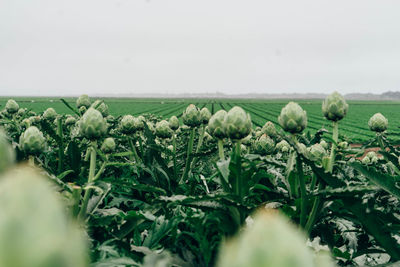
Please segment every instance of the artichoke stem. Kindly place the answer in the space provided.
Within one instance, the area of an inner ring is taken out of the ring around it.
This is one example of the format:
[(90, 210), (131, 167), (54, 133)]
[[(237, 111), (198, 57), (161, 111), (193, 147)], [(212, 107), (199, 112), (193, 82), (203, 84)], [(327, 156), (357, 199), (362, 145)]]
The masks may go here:
[(237, 166), (238, 171), (236, 176), (235, 183), (235, 187), (234, 189), (236, 194), (242, 199), (242, 196), (241, 191), (242, 193), (241, 182), (242, 179), (241, 174), (241, 142), (242, 141), (238, 140), (235, 145), (236, 146), (235, 151), (235, 155), (234, 153), (235, 158), (236, 159), (234, 159)]
[(223, 145), (223, 141), (222, 139), (218, 139), (218, 146), (219, 156), (220, 160), (225, 160), (224, 149)]
[(59, 159), (58, 162), (58, 173), (61, 173), (62, 171), (63, 164), (64, 158), (64, 146), (63, 133), (63, 129), (62, 124), (63, 122), (61, 117), (57, 119), (57, 135), (59, 136), (60, 140), (58, 152)]
[(179, 183), (181, 183), (185, 181), (189, 172), (191, 160), (191, 155), (192, 155), (194, 139), (196, 129), (194, 126), (191, 130), (190, 134), (189, 141), (187, 149), (187, 155), (186, 162), (185, 166), (184, 171), (181, 178)]
[(304, 227), (306, 222), (307, 208), (307, 193), (306, 189), (304, 176), (302, 164), (300, 157), (297, 157), (297, 164), (298, 174), (300, 189), (301, 204), (300, 223), (301, 227)]
[[(205, 125), (203, 124), (202, 126), (200, 135), (196, 150), (195, 152), (196, 154), (199, 153), (202, 147), (204, 139), (205, 131)], [(194, 158), (193, 159), (191, 163), (190, 169), (192, 169), (196, 164), (198, 160), (198, 156)]]
[(176, 180), (177, 178), (177, 170), (176, 153), (176, 133), (174, 132), (172, 136), (173, 148), (173, 164), (174, 176)]
[[(140, 160), (136, 150), (135, 145), (134, 145), (131, 137), (129, 137), (129, 144), (135, 160), (137, 164), (141, 161)], [(132, 157), (131, 159), (133, 159)]]
[[(319, 210), (320, 210), (321, 198), (320, 196), (316, 196), (314, 200), (312, 209), (306, 224), (305, 226), (305, 230), (307, 234), (310, 234), (316, 218), (316, 216)], [(324, 184), (320, 183), (318, 189), (318, 191), (322, 190), (324, 186), (322, 185)]]
[(334, 172), (333, 171), (333, 167), (336, 155), (336, 151), (338, 139), (338, 135), (339, 131), (338, 126), (339, 125), (337, 121), (334, 121), (333, 124), (333, 131), (332, 138), (334, 142), (332, 144), (331, 152), (330, 156), (329, 163), (327, 171), (330, 173)]

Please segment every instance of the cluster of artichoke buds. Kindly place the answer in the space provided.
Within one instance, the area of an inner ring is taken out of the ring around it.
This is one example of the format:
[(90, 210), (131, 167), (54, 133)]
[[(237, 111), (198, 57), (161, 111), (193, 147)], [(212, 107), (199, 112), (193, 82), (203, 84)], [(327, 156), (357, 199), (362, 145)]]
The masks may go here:
[(277, 151), (280, 151), (282, 153), (286, 153), (290, 151), (291, 150), (291, 146), (290, 145), (286, 140), (283, 140), (278, 143), (277, 143), (275, 147)]
[(107, 137), (103, 142), (101, 148), (102, 151), (107, 154), (111, 153), (115, 150), (116, 146), (116, 144), (114, 138), (110, 137)]
[(29, 155), (33, 155), (38, 154), (43, 152), (45, 148), (45, 139), (42, 132), (35, 126), (31, 126), (25, 130), (21, 135), (19, 141), (19, 143), (20, 149)]
[(322, 112), (326, 119), (333, 121), (338, 121), (344, 118), (347, 113), (348, 109), (348, 105), (345, 100), (344, 97), (337, 92), (336, 91), (330, 95), (323, 101), (322, 106)]
[(48, 108), (48, 110), (47, 108), (43, 114), (43, 117), (44, 119), (49, 121), (53, 121), (55, 120), (57, 116), (57, 112), (52, 108)]
[(156, 136), (160, 138), (171, 138), (172, 136), (172, 131), (169, 125), (168, 121), (164, 120), (157, 122), (156, 126), (155, 131)]
[(15, 100), (11, 99), (9, 99), (6, 104), (5, 108), (6, 110), (9, 114), (13, 114), (17, 113), (19, 109), (19, 105), (18, 104)]
[(275, 148), (275, 142), (270, 137), (265, 134), (264, 133), (261, 137), (256, 140), (253, 144), (253, 148), (255, 152), (261, 155), (267, 155), (273, 153)]
[(251, 132), (252, 126), (252, 122), (249, 114), (244, 111), (241, 107), (235, 106), (229, 110), (225, 117), (223, 124), (223, 130), (226, 136), (233, 140), (240, 140), (245, 137)]
[(222, 139), (226, 137), (226, 135), (223, 128), (223, 124), (227, 113), (225, 110), (219, 110), (210, 118), (207, 129), (208, 133), (215, 138), (220, 139)]
[(171, 129), (171, 130), (175, 131), (179, 129), (179, 120), (176, 116), (172, 116), (172, 118), (171, 116), (169, 120), (168, 123), (169, 121), (169, 126)]
[(370, 164), (374, 164), (378, 162), (379, 158), (378, 155), (373, 151), (371, 151), (367, 153), (362, 160), (362, 163), (367, 165)]
[(97, 110), (93, 108), (89, 108), (82, 117), (79, 122), (79, 128), (80, 134), (90, 140), (95, 140), (99, 138), (104, 135), (107, 131), (107, 124), (101, 113)]
[(12, 147), (3, 131), (0, 130), (0, 173), (7, 169), (8, 168), (14, 163), (15, 159), (15, 153)]
[(284, 108), (282, 108), (281, 112), (278, 118), (278, 121), (281, 127), (287, 132), (294, 134), (300, 133), (306, 128), (307, 124), (307, 116), (306, 111), (303, 110), (297, 103), (293, 102), (289, 102)]
[(91, 102), (88, 95), (84, 94), (82, 95), (77, 99), (76, 104), (77, 108), (80, 109), (82, 107), (89, 108), (91, 106)]
[(380, 133), (386, 131), (388, 127), (388, 121), (386, 117), (384, 117), (381, 113), (377, 113), (373, 115), (368, 122), (368, 125), (371, 131), (376, 131), (374, 132)]
[(200, 111), (194, 104), (190, 104), (183, 113), (182, 118), (184, 124), (190, 127), (196, 127), (202, 124), (202, 120), (200, 112)]

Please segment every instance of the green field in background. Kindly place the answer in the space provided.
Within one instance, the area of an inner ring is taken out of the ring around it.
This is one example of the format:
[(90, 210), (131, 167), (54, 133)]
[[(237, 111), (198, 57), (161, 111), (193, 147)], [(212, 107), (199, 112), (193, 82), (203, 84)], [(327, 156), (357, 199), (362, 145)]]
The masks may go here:
[[(191, 103), (196, 104), (199, 108), (206, 107), (213, 112), (223, 109), (227, 110), (236, 105), (240, 106), (250, 113), (255, 126), (261, 126), (268, 120), (273, 122), (278, 125), (277, 120), (280, 110), (291, 100), (260, 100), (226, 99), (152, 99), (108, 98), (102, 98), (109, 107), (110, 114), (117, 116), (128, 114), (137, 115), (147, 113), (152, 113), (167, 118), (173, 115), (181, 115), (186, 106)], [(348, 101), (349, 107), (348, 115), (341, 121), (340, 125), (341, 133), (347, 137), (353, 142), (361, 142), (372, 138), (374, 134), (368, 128), (368, 120), (375, 113), (380, 112), (389, 119), (389, 127), (388, 132), (389, 138), (395, 140), (400, 139), (400, 102), (396, 101)], [(13, 98), (19, 103), (20, 107), (27, 108), (39, 113), (45, 111), (48, 107), (52, 107), (59, 113), (71, 113), (64, 103), (61, 102), (59, 98), (53, 97), (39, 98), (25, 97)], [(321, 110), (322, 100), (295, 100), (307, 111), (308, 119), (308, 125), (307, 129), (312, 133), (323, 127), (330, 130), (330, 122), (324, 119)], [(8, 98), (0, 98), (0, 109), (3, 109)], [(75, 98), (65, 98), (66, 101), (75, 107)]]

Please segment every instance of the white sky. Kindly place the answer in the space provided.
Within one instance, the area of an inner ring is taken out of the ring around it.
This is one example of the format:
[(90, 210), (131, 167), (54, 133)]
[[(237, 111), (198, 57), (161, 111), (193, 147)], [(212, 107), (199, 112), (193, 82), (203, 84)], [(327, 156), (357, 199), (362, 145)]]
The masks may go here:
[(37, 0), (0, 0), (0, 95), (64, 95), (126, 93), (159, 93), (220, 92), (233, 94), (251, 92), (267, 93), (320, 92), (328, 93), (336, 89), (342, 93), (357, 92), (370, 92), (379, 93), (389, 90), (400, 90), (400, 1), (396, 0), (300, 0), (286, 1), (246, 0)]

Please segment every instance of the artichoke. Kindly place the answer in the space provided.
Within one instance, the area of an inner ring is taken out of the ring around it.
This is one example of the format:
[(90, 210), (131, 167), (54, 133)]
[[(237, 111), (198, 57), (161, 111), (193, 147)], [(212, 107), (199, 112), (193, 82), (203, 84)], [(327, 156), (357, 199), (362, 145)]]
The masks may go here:
[(48, 110), (47, 108), (43, 114), (43, 118), (50, 121), (54, 121), (56, 119), (57, 115), (56, 111), (52, 108), (48, 108)]
[(91, 102), (88, 95), (84, 94), (82, 95), (77, 99), (76, 104), (76, 105), (78, 109), (82, 107), (90, 108), (89, 107), (91, 106)]
[(214, 114), (210, 119), (208, 125), (208, 133), (212, 136), (218, 139), (222, 139), (226, 137), (226, 135), (223, 128), (223, 124), (227, 113), (225, 110), (220, 110)]
[(307, 148), (308, 152), (309, 158), (314, 161), (322, 161), (322, 158), (326, 155), (326, 151), (322, 145), (317, 143), (317, 144), (312, 145), (311, 147)]
[(161, 138), (170, 138), (172, 135), (172, 131), (169, 126), (169, 124), (166, 120), (162, 120), (156, 124), (155, 132), (156, 136), (160, 137)]
[(169, 120), (169, 127), (174, 131), (176, 131), (179, 127), (179, 121), (177, 117), (176, 116), (172, 116)]
[(107, 124), (101, 113), (97, 110), (93, 108), (89, 108), (82, 117), (79, 122), (79, 130), (81, 135), (91, 140), (95, 140), (99, 138), (104, 135), (107, 131)]
[(253, 145), (254, 149), (255, 152), (261, 155), (265, 155), (273, 153), (273, 152), (275, 148), (275, 144), (273, 140), (268, 136), (265, 134), (262, 135), (262, 136), (255, 141)]
[(196, 127), (200, 125), (202, 123), (200, 111), (195, 105), (191, 104), (190, 104), (183, 113), (182, 118), (184, 124), (190, 127)]
[(68, 116), (65, 121), (65, 125), (68, 126), (74, 125), (76, 122), (76, 118), (72, 116)]
[(28, 111), (27, 110), (26, 108), (19, 108), (17, 112), (18, 117), (19, 116), (21, 116), (26, 115), (24, 114)]
[(79, 114), (83, 115), (87, 110), (88, 109), (84, 106), (81, 106), (79, 109)]
[(289, 143), (285, 140), (284, 140), (280, 141), (280, 142), (276, 144), (276, 150), (277, 150), (283, 153), (289, 152), (291, 148)]
[(54, 185), (30, 168), (23, 167), (6, 172), (0, 180), (0, 266), (37, 267), (52, 267), (56, 266), (71, 267), (84, 267), (88, 266), (87, 244), (82, 229), (66, 216), (63, 203), (54, 192)]
[(200, 110), (200, 114), (201, 120), (203, 124), (207, 124), (209, 121), (211, 117), (211, 114), (209, 110), (205, 107)]
[(19, 141), (19, 145), (22, 151), (23, 151), (28, 154), (32, 155), (42, 153), (45, 148), (45, 139), (42, 132), (36, 127), (35, 126), (31, 126), (25, 130), (21, 135)]
[(227, 137), (231, 138), (233, 140), (239, 140), (247, 136), (251, 132), (252, 126), (252, 122), (249, 114), (244, 111), (241, 107), (237, 106), (231, 108), (225, 117), (223, 124), (223, 128), (225, 133)]
[(107, 106), (104, 102), (105, 101), (100, 100), (96, 100), (91, 106), (93, 108), (101, 112), (101, 113), (103, 117), (107, 117), (109, 114), (108, 104)]
[(333, 121), (338, 121), (344, 118), (347, 113), (348, 109), (348, 105), (345, 100), (344, 97), (337, 92), (336, 91), (330, 95), (323, 101), (322, 106), (322, 110), (323, 114), (326, 118), (327, 119)]
[(104, 140), (102, 145), (101, 148), (102, 151), (107, 154), (111, 153), (115, 150), (116, 146), (116, 144), (114, 138), (109, 137)]
[(135, 118), (131, 115), (127, 115), (123, 116), (120, 122), (120, 126), (122, 133), (129, 134), (133, 134), (135, 131)]
[(13, 99), (9, 99), (6, 104), (5, 108), (6, 110), (9, 114), (13, 114), (17, 112), (18, 112), (19, 108), (19, 107), (18, 103), (14, 100)]
[(368, 123), (370, 130), (377, 132), (383, 132), (387, 130), (388, 126), (388, 120), (380, 113), (375, 113), (370, 119)]
[(306, 128), (307, 124), (307, 116), (306, 111), (303, 110), (297, 103), (293, 102), (289, 102), (284, 108), (282, 108), (281, 112), (278, 118), (278, 121), (281, 127), (287, 132), (289, 132), (293, 134), (300, 133)]
[(320, 143), (320, 144), (324, 149), (328, 149), (328, 144), (325, 140), (321, 140)]
[(144, 128), (144, 121), (138, 117), (136, 118), (134, 118), (134, 127), (135, 131), (142, 131)]
[(277, 136), (277, 132), (275, 126), (271, 121), (267, 121), (263, 127), (262, 127), (261, 131), (267, 135), (271, 137), (273, 137)]
[(15, 159), (15, 153), (12, 147), (6, 137), (6, 136), (3, 131), (0, 130), (0, 173), (7, 169), (10, 166), (14, 163)]

